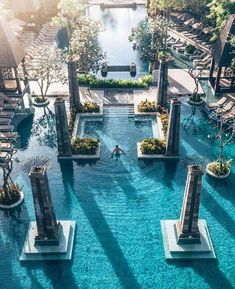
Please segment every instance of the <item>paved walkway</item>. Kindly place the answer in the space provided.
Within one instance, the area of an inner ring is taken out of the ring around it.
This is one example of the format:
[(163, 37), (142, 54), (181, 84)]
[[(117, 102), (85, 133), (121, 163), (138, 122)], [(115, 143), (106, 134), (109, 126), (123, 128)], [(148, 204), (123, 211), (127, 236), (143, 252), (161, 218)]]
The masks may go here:
[[(154, 100), (156, 96), (157, 90), (157, 86), (153, 86), (148, 89), (130, 90), (132, 89), (95, 89), (87, 90), (87, 87), (80, 87), (80, 95), (82, 102), (89, 101), (94, 101), (98, 103), (109, 104), (115, 104), (122, 103), (120, 104), (134, 103), (134, 97), (138, 97), (140, 101), (144, 99)], [(172, 96), (176, 95), (185, 96), (192, 94), (194, 90), (195, 86), (193, 79), (189, 75), (186, 69), (169, 69), (169, 91), (168, 95), (172, 97)], [(53, 96), (61, 95), (65, 96), (69, 96), (69, 92), (68, 85), (58, 84), (52, 84), (48, 91), (48, 95)], [(30, 81), (31, 92), (35, 94), (40, 94), (40, 92), (37, 83)], [(199, 89), (199, 93), (204, 93), (200, 85)]]

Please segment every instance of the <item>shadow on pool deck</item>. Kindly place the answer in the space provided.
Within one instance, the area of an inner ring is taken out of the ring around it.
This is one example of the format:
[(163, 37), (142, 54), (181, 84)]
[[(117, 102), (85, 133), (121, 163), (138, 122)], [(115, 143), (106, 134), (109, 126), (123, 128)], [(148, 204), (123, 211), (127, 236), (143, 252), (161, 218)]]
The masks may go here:
[(103, 215), (101, 210), (96, 202), (92, 193), (88, 190), (85, 192), (75, 192), (71, 180), (72, 180), (71, 175), (67, 180), (66, 177), (69, 174), (65, 174), (64, 184), (67, 182), (71, 184), (71, 188), (76, 196), (79, 203), (91, 225), (105, 252), (113, 268), (123, 287), (123, 288), (132, 289), (132, 288), (139, 289), (141, 288), (132, 271), (123, 253), (104, 216)]

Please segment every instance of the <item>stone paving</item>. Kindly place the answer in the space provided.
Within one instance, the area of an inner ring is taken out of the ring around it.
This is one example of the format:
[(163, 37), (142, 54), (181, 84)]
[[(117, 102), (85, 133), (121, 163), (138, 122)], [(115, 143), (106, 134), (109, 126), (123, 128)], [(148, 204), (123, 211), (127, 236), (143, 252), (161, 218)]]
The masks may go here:
[[(126, 104), (132, 104), (135, 102), (139, 102), (145, 99), (154, 100), (157, 92), (157, 86), (152, 86), (148, 89), (140, 89), (136, 90), (128, 89), (87, 89), (87, 87), (80, 87), (80, 96), (82, 101), (94, 101), (98, 103), (109, 104), (119, 104), (117, 103)], [(168, 95), (171, 96), (177, 95), (182, 96), (186, 96), (192, 94), (195, 87), (194, 81), (188, 74), (186, 69), (169, 69), (168, 76), (169, 74), (169, 82)], [(69, 96), (68, 85), (58, 84), (52, 84), (48, 91), (48, 96), (55, 96), (60, 95)], [(37, 82), (30, 82), (31, 91), (36, 94), (40, 94), (40, 92), (36, 83)], [(204, 93), (200, 85), (199, 89), (199, 93)]]

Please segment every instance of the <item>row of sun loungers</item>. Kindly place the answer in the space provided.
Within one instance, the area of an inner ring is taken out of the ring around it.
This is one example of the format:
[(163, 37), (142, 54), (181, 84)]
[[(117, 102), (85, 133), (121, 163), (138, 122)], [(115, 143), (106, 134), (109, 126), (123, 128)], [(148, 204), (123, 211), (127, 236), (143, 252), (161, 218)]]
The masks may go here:
[(179, 32), (184, 36), (204, 46), (210, 50), (212, 46), (212, 42), (210, 40), (212, 32), (212, 28), (210, 27), (205, 27), (198, 19), (194, 18), (191, 14), (187, 13), (172, 13), (171, 15), (171, 19), (174, 24), (174, 29)]
[(39, 54), (38, 56), (37, 51), (39, 47), (49, 47), (53, 43), (55, 36), (56, 32), (58, 31), (58, 27), (54, 26), (52, 26), (48, 23), (44, 25), (39, 34), (34, 42), (35, 43), (31, 46), (26, 55), (26, 58), (28, 58), (31, 60), (35, 60), (39, 59)]
[(209, 113), (211, 118), (217, 120), (221, 120), (227, 122), (233, 120), (235, 120), (235, 102), (230, 100), (228, 100), (228, 98), (224, 96), (218, 101), (214, 103), (208, 104), (207, 104), (206, 108)]
[(14, 126), (12, 125), (12, 121), (15, 115), (15, 110), (19, 107), (22, 100), (20, 99), (8, 96), (3, 93), (0, 93), (0, 162), (3, 162), (7, 160), (8, 154), (12, 149), (12, 143), (16, 138), (17, 134), (14, 131)]
[[(194, 65), (197, 67), (203, 68), (207, 68), (210, 66), (211, 60), (211, 55), (206, 52), (207, 51), (202, 52), (201, 50), (197, 50), (195, 54), (191, 56), (189, 56), (189, 59), (193, 61)], [(179, 39), (176, 39), (172, 36), (167, 38), (167, 46), (170, 47), (180, 53), (186, 52), (185, 51), (186, 47), (188, 44), (189, 43), (185, 40), (186, 41), (182, 41), (178, 38)]]

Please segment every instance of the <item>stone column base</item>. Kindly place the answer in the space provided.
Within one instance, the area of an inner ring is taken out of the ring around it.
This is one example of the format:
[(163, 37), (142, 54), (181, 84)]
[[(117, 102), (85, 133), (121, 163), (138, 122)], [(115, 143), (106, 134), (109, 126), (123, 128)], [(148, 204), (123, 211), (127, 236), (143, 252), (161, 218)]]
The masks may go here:
[(20, 258), (20, 261), (32, 261), (55, 260), (72, 260), (72, 255), (74, 240), (76, 221), (58, 221), (61, 225), (61, 233), (59, 239), (59, 245), (41, 246), (35, 245), (35, 237), (37, 234), (37, 229), (36, 222), (34, 221), (30, 223), (28, 232)]
[(207, 226), (206, 221), (204, 220), (199, 220), (198, 225), (200, 236), (201, 243), (197, 244), (177, 244), (177, 238), (175, 230), (175, 227), (178, 221), (179, 220), (161, 220), (161, 226), (163, 238), (164, 247), (165, 251), (165, 258), (168, 259), (216, 259), (216, 257), (213, 246)]

